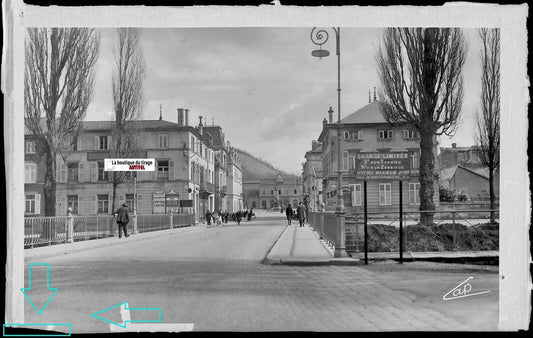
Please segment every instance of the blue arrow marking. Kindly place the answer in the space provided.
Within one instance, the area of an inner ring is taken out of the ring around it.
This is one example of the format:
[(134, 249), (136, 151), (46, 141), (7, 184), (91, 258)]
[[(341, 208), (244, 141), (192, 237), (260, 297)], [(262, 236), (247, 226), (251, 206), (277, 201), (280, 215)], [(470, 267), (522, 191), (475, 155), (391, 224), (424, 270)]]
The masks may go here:
[[(103, 321), (123, 328), (126, 328), (127, 323), (156, 323), (161, 322), (161, 308), (129, 308), (126, 302), (123, 302), (91, 314), (89, 315), (92, 317)], [(158, 311), (158, 320), (131, 320), (129, 319), (123, 320), (123, 325), (117, 323), (106, 319), (99, 316), (98, 315), (102, 313), (117, 307), (121, 307), (122, 305), (125, 311), (133, 310), (136, 311)]]
[[(21, 291), (24, 295), (30, 304), (37, 313), (39, 315), (40, 315), (57, 291), (57, 288), (50, 288), (49, 285), (49, 264), (47, 263), (30, 263), (29, 266), (29, 273), (28, 277), (29, 287), (27, 288), (21, 288)], [(29, 295), (25, 292), (32, 290), (31, 282), (32, 282), (31, 274), (33, 265), (34, 266), (46, 266), (46, 290), (49, 291), (53, 291), (46, 302), (39, 311), (36, 307), (32, 301), (31, 302)]]

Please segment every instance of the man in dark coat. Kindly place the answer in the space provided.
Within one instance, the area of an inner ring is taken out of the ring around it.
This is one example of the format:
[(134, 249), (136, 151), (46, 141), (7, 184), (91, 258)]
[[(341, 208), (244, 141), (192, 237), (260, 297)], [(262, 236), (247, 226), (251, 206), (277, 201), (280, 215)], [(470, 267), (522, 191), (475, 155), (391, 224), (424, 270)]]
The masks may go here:
[(293, 210), (290, 204), (289, 204), (287, 208), (286, 209), (286, 215), (288, 223), (288, 225), (291, 225), (291, 223), (293, 216)]
[(238, 212), (237, 210), (236, 217), (237, 222), (240, 226), (240, 224), (242, 218), (242, 214), (240, 210)]
[(207, 225), (211, 225), (211, 212), (208, 210), (207, 210), (205, 215), (207, 223)]
[(300, 227), (303, 227), (306, 216), (306, 212), (305, 208), (302, 203), (303, 202), (300, 202), (297, 208), (297, 217), (300, 223)]
[(127, 234), (127, 225), (129, 222), (128, 205), (124, 202), (121, 207), (115, 212), (116, 221), (118, 225), (119, 237), (120, 239), (122, 236), (122, 232), (124, 232), (125, 237), (129, 237), (129, 234)]

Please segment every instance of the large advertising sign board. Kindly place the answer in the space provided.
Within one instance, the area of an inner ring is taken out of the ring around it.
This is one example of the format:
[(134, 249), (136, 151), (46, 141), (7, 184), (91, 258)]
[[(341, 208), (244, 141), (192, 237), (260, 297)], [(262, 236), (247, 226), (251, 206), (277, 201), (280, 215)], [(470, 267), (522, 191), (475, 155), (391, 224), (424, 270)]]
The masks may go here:
[(409, 179), (410, 169), (409, 153), (405, 152), (359, 152), (356, 157), (356, 178), (359, 180), (402, 180)]

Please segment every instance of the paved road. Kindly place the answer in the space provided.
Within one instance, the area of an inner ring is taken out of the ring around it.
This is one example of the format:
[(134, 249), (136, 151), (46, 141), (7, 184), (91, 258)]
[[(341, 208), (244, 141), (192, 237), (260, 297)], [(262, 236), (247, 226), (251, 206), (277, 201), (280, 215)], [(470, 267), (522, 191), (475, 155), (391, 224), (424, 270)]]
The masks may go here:
[[(265, 265), (259, 264), (285, 228), (283, 220), (261, 219), (238, 226), (178, 229), (173, 235), (83, 251), (66, 255), (45, 258), (41, 262), (50, 264), (50, 286), (59, 289), (40, 317), (26, 304), (25, 322), (42, 323), (71, 323), (73, 332), (109, 332), (109, 325), (88, 315), (121, 302), (128, 302), (130, 307), (161, 307), (162, 323), (194, 323), (194, 329), (201, 331), (370, 331), (393, 330), (479, 330), (483, 328), (473, 326), (467, 321), (440, 313), (438, 305), (418, 304), (414, 294), (389, 287), (379, 279), (379, 273), (361, 267), (347, 266), (299, 266)], [(136, 318), (137, 313), (132, 313), (132, 320), (149, 318)], [(33, 282), (39, 283), (37, 273)], [(435, 294), (437, 300), (443, 295)], [(117, 313), (113, 319), (121, 318)]]

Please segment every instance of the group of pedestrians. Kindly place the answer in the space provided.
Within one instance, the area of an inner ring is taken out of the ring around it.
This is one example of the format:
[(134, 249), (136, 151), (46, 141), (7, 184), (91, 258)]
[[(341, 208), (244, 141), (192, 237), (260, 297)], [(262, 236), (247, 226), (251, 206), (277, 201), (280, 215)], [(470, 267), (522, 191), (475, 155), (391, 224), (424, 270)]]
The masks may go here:
[(250, 221), (254, 215), (253, 208), (249, 210), (245, 209), (246, 210), (239, 210), (230, 214), (227, 210), (221, 211), (216, 211), (216, 210), (212, 212), (208, 210), (206, 211), (205, 218), (208, 226), (223, 226), (224, 222), (226, 224), (230, 221), (240, 224), (243, 219)]
[(296, 209), (296, 213), (294, 210), (290, 204), (287, 207), (285, 211), (288, 223), (288, 225), (292, 225), (292, 220), (296, 214), (296, 219), (298, 219), (301, 228), (302, 227), (303, 227), (307, 216), (307, 212), (306, 207), (302, 204), (304, 203), (300, 202)]

